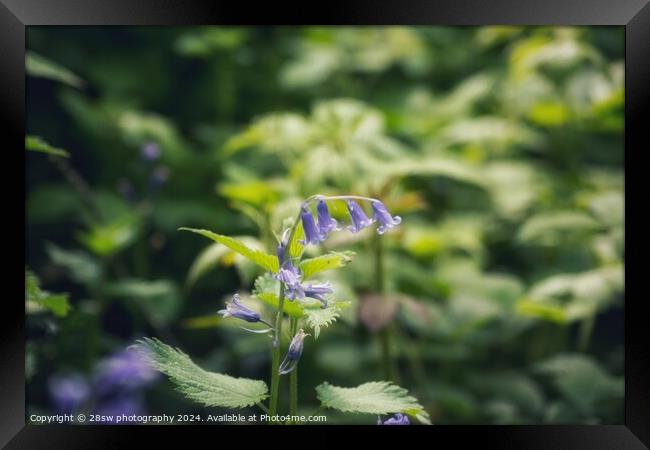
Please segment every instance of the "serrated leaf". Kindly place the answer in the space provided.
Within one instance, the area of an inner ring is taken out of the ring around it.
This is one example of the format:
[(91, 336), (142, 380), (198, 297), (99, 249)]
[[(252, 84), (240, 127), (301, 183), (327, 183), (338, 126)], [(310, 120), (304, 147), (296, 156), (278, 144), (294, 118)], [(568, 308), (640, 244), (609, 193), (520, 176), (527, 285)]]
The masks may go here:
[(303, 260), (299, 265), (299, 269), (302, 271), (303, 279), (307, 279), (316, 274), (325, 271), (342, 267), (351, 262), (355, 252), (349, 251), (345, 251), (343, 252), (332, 252), (325, 255)]
[(242, 242), (229, 236), (222, 235), (203, 229), (197, 229), (182, 227), (178, 229), (184, 231), (188, 231), (199, 234), (223, 245), (240, 254), (265, 269), (275, 273), (279, 270), (279, 266), (277, 257), (258, 250), (252, 249)]
[(35, 136), (25, 136), (25, 146), (26, 150), (40, 152), (63, 157), (69, 157), (69, 153), (65, 150), (58, 148), (52, 146), (39, 137)]
[(268, 389), (265, 381), (242, 378), (237, 378), (222, 374), (205, 371), (193, 362), (188, 355), (156, 339), (145, 338), (139, 341), (135, 346), (155, 369), (167, 375), (181, 393), (189, 399), (207, 406), (217, 406), (231, 408), (242, 408), (251, 406), (262, 401), (268, 397)]
[(415, 417), (423, 423), (430, 424), (429, 415), (414, 397), (408, 395), (408, 391), (405, 389), (386, 381), (379, 381), (375, 382), (369, 382), (353, 388), (345, 388), (333, 386), (326, 382), (316, 387), (317, 396), (323, 406), (345, 412), (361, 413), (381, 415), (400, 412)]
[(341, 309), (350, 305), (350, 302), (338, 302), (324, 309), (321, 308), (317, 309), (306, 309), (304, 310), (306, 317), (307, 323), (311, 326), (314, 331), (314, 338), (318, 339), (321, 327), (326, 327), (335, 322), (340, 315)]
[(31, 51), (26, 52), (25, 68), (27, 74), (31, 76), (50, 79), (64, 83), (78, 88), (84, 85), (84, 81), (72, 72), (58, 64)]

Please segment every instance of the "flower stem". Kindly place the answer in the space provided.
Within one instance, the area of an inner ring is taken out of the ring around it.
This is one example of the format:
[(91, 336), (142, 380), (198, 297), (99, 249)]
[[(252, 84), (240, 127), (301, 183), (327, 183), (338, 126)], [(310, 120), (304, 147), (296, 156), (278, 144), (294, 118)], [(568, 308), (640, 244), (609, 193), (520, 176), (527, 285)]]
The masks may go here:
[[(390, 381), (396, 381), (396, 374), (394, 368), (393, 356), (391, 350), (392, 332), (390, 325), (386, 325), (380, 332), (380, 339), (382, 359), (382, 365), (385, 378)], [(381, 236), (375, 234), (374, 241), (375, 275), (375, 285), (383, 301), (386, 301), (385, 296), (384, 263), (384, 254)]]
[[(289, 405), (290, 415), (293, 416), (297, 415), (298, 391), (298, 367), (296, 366), (293, 371), (289, 374), (290, 390), (290, 403)], [(291, 334), (294, 335), (297, 333), (297, 326), (298, 320), (295, 318), (291, 318)]]
[(275, 331), (272, 347), (271, 387), (271, 396), (269, 409), (269, 413), (272, 417), (277, 414), (280, 375), (279, 374), (279, 369), (281, 345), (282, 319), (284, 300), (284, 285), (280, 284), (279, 300), (278, 311), (276, 316)]

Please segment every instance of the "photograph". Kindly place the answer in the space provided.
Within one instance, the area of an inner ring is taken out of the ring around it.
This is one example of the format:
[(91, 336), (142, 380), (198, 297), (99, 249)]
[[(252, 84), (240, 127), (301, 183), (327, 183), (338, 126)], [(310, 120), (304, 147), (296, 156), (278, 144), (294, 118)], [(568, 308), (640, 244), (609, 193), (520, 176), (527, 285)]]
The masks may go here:
[(25, 375), (27, 424), (122, 425), (453, 425), (624, 424), (624, 296), (625, 26), (28, 26), (25, 39), (26, 147)]

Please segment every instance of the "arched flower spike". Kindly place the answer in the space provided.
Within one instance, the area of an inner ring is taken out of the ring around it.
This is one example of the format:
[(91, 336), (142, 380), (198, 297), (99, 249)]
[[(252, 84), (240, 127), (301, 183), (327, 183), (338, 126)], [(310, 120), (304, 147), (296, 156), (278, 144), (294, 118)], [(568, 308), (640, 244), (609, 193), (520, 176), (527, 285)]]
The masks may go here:
[(337, 221), (331, 217), (326, 203), (324, 200), (320, 199), (317, 205), (318, 223), (319, 232), (321, 236), (321, 240), (325, 240), (330, 232), (335, 230), (339, 230), (341, 229), (338, 225)]
[(373, 223), (373, 219), (368, 218), (361, 206), (353, 200), (345, 200), (349, 211), (352, 224), (348, 228), (351, 232), (356, 233), (367, 227)]
[(281, 375), (289, 373), (295, 369), (302, 354), (303, 350), (303, 342), (305, 337), (310, 336), (309, 334), (304, 333), (303, 329), (299, 329), (295, 336), (293, 338), (290, 344), (287, 354), (279, 367), (279, 374)]
[(257, 333), (265, 333), (273, 329), (272, 325), (262, 319), (259, 313), (248, 308), (240, 302), (240, 298), (238, 294), (234, 294), (231, 301), (226, 302), (226, 308), (217, 312), (224, 318), (233, 317), (243, 320), (250, 323), (255, 323), (260, 322), (268, 326), (268, 329), (260, 330), (254, 330), (242, 327), (245, 330)]
[(385, 206), (382, 202), (374, 199), (371, 203), (373, 211), (373, 217), (379, 224), (377, 231), (379, 234), (383, 234), (387, 230), (392, 228), (400, 224), (402, 220), (400, 216), (392, 216)]
[(316, 245), (322, 241), (321, 234), (317, 227), (313, 216), (311, 212), (307, 207), (303, 205), (301, 212), (301, 219), (305, 236), (305, 239), (300, 241), (303, 245), (311, 244)]
[(400, 413), (395, 413), (394, 416), (382, 422), (381, 418), (378, 419), (378, 425), (409, 425), (410, 421), (407, 415)]

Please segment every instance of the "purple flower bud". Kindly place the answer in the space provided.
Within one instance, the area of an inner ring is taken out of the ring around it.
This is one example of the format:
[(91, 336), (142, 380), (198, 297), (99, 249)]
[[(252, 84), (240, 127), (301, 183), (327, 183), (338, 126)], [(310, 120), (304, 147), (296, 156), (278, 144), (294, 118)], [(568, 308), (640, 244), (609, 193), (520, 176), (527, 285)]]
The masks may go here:
[(312, 244), (316, 245), (322, 241), (321, 234), (318, 229), (315, 222), (314, 218), (309, 210), (305, 205), (302, 208), (301, 216), (302, 224), (305, 235), (305, 239), (300, 241), (304, 245)]
[(331, 284), (328, 282), (320, 284), (310, 284), (304, 287), (304, 296), (307, 297), (316, 299), (323, 303), (323, 307), (327, 307), (327, 300), (324, 296), (331, 294), (333, 291)]
[(161, 154), (161, 150), (157, 143), (153, 142), (147, 142), (142, 146), (141, 151), (141, 157), (147, 161), (154, 161), (159, 158)]
[(352, 200), (346, 200), (347, 205), (350, 215), (352, 223), (348, 228), (351, 232), (356, 233), (373, 223), (373, 219), (368, 218), (364, 211), (358, 203)]
[(394, 416), (382, 422), (380, 418), (378, 421), (378, 425), (409, 425), (410, 423), (408, 416), (401, 413), (395, 413)]
[(380, 225), (378, 226), (377, 231), (379, 234), (383, 234), (387, 230), (396, 226), (400, 224), (402, 219), (398, 216), (392, 216), (383, 203), (377, 200), (374, 200), (370, 203), (372, 204), (373, 214), (374, 220), (378, 221)]
[(289, 228), (284, 231), (279, 243), (276, 254), (277, 254), (278, 260), (280, 267), (282, 267), (284, 262), (285, 255), (287, 246), (289, 245), (288, 240), (291, 228)]
[(226, 309), (218, 311), (218, 314), (222, 315), (224, 318), (231, 317), (231, 316), (237, 318), (253, 323), (260, 321), (260, 314), (246, 307), (240, 303), (240, 298), (238, 294), (234, 294), (231, 301), (226, 303)]
[(320, 235), (322, 241), (326, 238), (330, 232), (336, 230), (340, 230), (337, 221), (331, 217), (326, 203), (324, 200), (320, 200), (317, 205), (318, 221), (318, 226)]
[(89, 384), (83, 376), (77, 373), (68, 375), (54, 375), (49, 379), (48, 384), (50, 395), (55, 406), (55, 410), (59, 413), (64, 414), (76, 413), (80, 407), (89, 397), (91, 392)]
[(94, 379), (94, 383), (98, 391), (102, 395), (108, 392), (132, 390), (142, 387), (152, 382), (160, 376), (137, 351), (131, 350), (124, 350), (109, 357), (99, 362), (97, 366), (97, 371)]
[(280, 375), (289, 373), (295, 369), (302, 354), (303, 350), (303, 342), (305, 337), (310, 335), (304, 333), (303, 329), (299, 329), (295, 336), (293, 338), (291, 342), (287, 353), (284, 359), (279, 368)]

